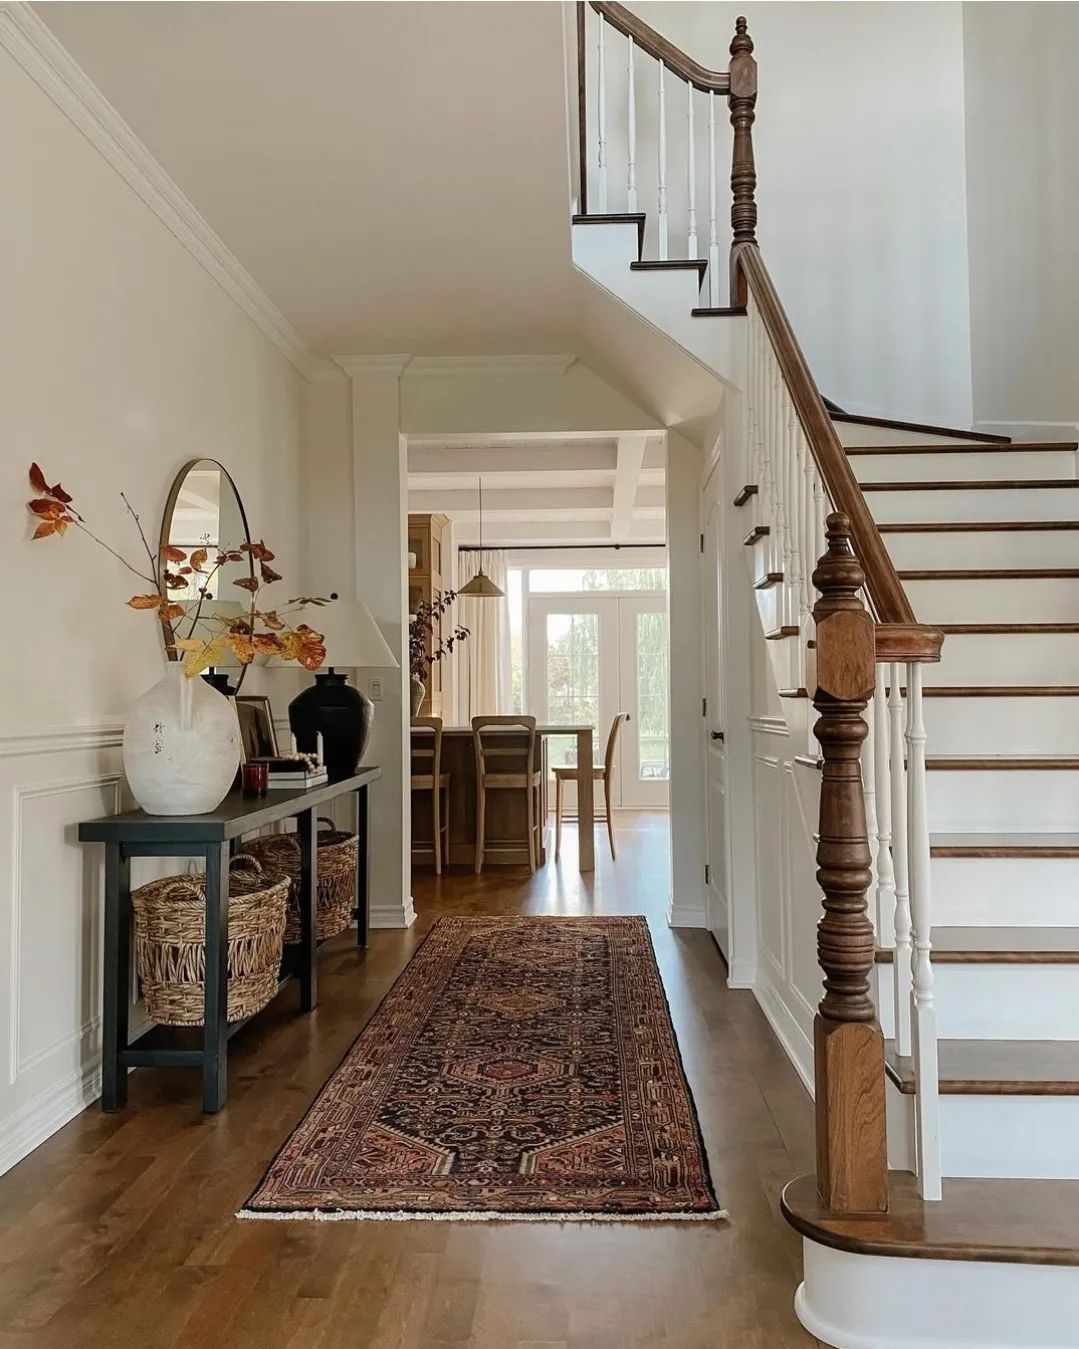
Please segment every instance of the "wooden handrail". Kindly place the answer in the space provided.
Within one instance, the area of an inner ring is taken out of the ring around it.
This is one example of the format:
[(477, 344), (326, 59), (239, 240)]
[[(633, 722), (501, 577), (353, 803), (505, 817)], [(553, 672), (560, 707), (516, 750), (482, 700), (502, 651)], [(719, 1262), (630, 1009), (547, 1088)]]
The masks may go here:
[(630, 12), (624, 5), (603, 0), (590, 0), (591, 7), (618, 31), (655, 59), (663, 63), (670, 71), (702, 92), (727, 95), (730, 91), (731, 80), (729, 71), (712, 71), (702, 66), (641, 19)]
[(882, 632), (887, 658), (935, 662), (939, 657), (944, 635), (937, 628), (917, 624), (911, 605), (856, 479), (756, 243), (736, 244), (732, 254), (732, 269), (740, 273), (756, 301), (804, 433), (834, 509), (849, 518), (854, 550), (866, 574), (866, 584), (877, 622), (895, 635), (889, 640)]

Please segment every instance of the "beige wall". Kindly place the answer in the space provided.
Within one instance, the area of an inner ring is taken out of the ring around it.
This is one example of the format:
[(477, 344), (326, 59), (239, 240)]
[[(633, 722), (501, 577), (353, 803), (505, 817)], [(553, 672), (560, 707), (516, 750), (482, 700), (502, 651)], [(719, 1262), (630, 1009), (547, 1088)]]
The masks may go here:
[(965, 54), (974, 408), (976, 421), (995, 423), (1073, 423), (1079, 420), (1079, 231), (1075, 228), (1079, 201), (1079, 85), (1074, 68), (1079, 47), (1079, 6), (1068, 3), (976, 3), (963, 5)]
[[(767, 262), (821, 389), (850, 410), (966, 426), (971, 417), (961, 5), (949, 2), (811, 3), (694, 3), (641, 0), (630, 8), (686, 51), (713, 68), (725, 69), (736, 16), (744, 12), (756, 45), (760, 88), (754, 137), (758, 172), (759, 236)], [(686, 256), (686, 106), (684, 86), (671, 76), (667, 83), (668, 165), (672, 257)], [(649, 211), (649, 256), (655, 256), (656, 96), (653, 62), (637, 56), (639, 209)], [(625, 42), (615, 33), (607, 45), (610, 211), (625, 210)], [(724, 259), (729, 242), (730, 135), (725, 100), (717, 108), (720, 244)], [(703, 150), (707, 111), (703, 94), (695, 107), (698, 132), (697, 194), (699, 250), (706, 249), (708, 236), (707, 160)]]
[[(118, 729), (128, 704), (161, 675), (162, 649), (155, 621), (124, 606), (139, 585), (120, 565), (72, 530), (64, 539), (29, 543), (26, 471), (31, 458), (65, 483), (94, 529), (135, 556), (137, 542), (118, 497), (126, 490), (155, 538), (170, 481), (186, 459), (218, 457), (236, 477), (255, 534), (272, 541), (289, 595), (302, 585), (303, 487), (300, 470), (300, 375), (11, 55), (0, 47), (0, 175), (6, 207), (0, 214), (0, 442), (4, 449), (0, 487), (0, 572), (6, 580), (6, 643), (0, 723), (0, 855), (8, 859), (0, 885), (0, 1169), (10, 1164), (97, 1094), (96, 1066), (100, 1038), (101, 858), (74, 842), (76, 821), (117, 808), (123, 798)], [(287, 672), (269, 687), (281, 713), (295, 684)]]

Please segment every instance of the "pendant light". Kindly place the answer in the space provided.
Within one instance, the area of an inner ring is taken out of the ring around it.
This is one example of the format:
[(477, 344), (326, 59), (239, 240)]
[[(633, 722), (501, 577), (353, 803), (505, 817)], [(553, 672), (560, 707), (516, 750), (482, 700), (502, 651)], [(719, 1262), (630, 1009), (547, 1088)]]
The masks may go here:
[[(495, 598), (504, 597), (505, 592), (494, 583), (484, 572), (481, 564), (473, 577), (460, 588), (457, 592), (459, 596), (474, 598)], [(483, 522), (482, 507), (482, 477), (478, 479), (479, 493), (479, 549), (482, 554), (483, 544), (482, 526)]]

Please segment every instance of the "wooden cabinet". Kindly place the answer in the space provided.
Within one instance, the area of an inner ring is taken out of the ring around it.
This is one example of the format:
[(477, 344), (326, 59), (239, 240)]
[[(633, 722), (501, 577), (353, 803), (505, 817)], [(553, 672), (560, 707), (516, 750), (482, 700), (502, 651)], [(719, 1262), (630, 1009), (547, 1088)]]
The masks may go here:
[[(443, 535), (450, 518), (442, 514), (408, 514), (408, 552), (415, 555), (415, 565), (408, 570), (408, 607), (411, 614), (421, 601), (430, 601), (448, 586), (448, 576), (444, 579)], [(426, 693), (419, 713), (424, 716), (444, 716), (443, 697), (443, 670), (441, 662), (433, 662), (426, 683)], [(432, 636), (432, 646), (441, 640), (441, 627), (437, 626)], [(445, 621), (449, 622), (452, 615), (447, 615)]]

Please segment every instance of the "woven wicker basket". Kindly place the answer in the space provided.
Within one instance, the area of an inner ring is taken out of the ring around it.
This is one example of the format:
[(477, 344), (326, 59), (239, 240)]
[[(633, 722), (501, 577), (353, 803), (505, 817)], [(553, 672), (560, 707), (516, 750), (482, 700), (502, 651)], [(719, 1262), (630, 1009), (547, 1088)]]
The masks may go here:
[[(333, 936), (349, 925), (355, 905), (355, 892), (358, 840), (357, 835), (336, 830), (331, 820), (319, 818), (317, 867), (316, 939), (321, 941)], [(296, 833), (268, 835), (248, 841), (244, 846), (245, 852), (257, 858), (263, 865), (289, 877), (292, 882), (289, 898), (284, 940), (287, 945), (299, 942), (301, 936), (299, 906), (300, 846)]]
[[(164, 1025), (203, 1025), (204, 1019), (205, 952), (205, 874), (160, 878), (133, 891), (136, 968), (151, 1019)], [(265, 872), (256, 859), (241, 855), (232, 859), (229, 888), (227, 1018), (230, 1023), (255, 1014), (270, 1001), (278, 988), (289, 880), (279, 873)]]

